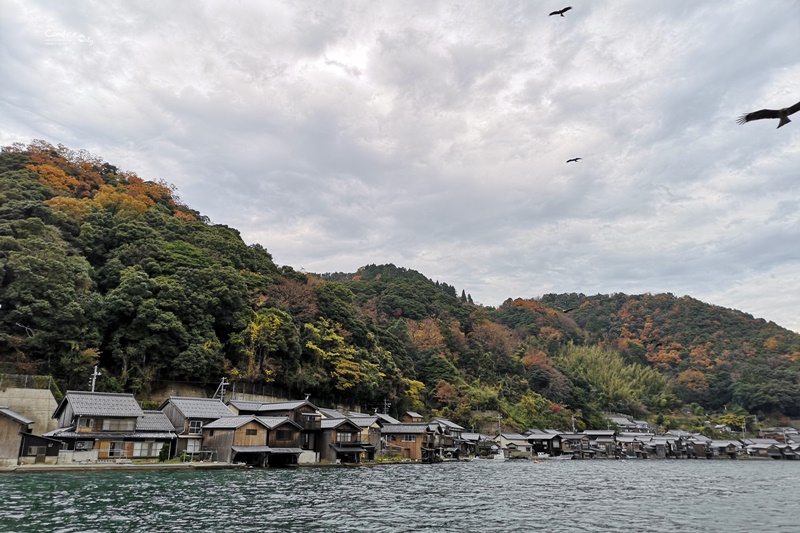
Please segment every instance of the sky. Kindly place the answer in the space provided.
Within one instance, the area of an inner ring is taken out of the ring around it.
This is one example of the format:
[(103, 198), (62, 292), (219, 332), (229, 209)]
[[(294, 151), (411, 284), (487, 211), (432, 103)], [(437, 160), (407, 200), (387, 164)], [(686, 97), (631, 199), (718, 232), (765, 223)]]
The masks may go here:
[(354, 272), (363, 265), (392, 263), (467, 292), (476, 303), (496, 307), (509, 298), (535, 298), (548, 293), (625, 294), (671, 293), (738, 310), (800, 332), (800, 114), (779, 130), (775, 119), (736, 124), (743, 112), (788, 107), (800, 100), (800, 3), (796, 0), (597, 0), (572, 2), (564, 17), (547, 15), (569, 4), (552, 0), (408, 1), (0, 1), (0, 145), (39, 139), (90, 153), (145, 179), (173, 183), (182, 202), (218, 223), (238, 229), (246, 243), (264, 245), (276, 263), (311, 273)]

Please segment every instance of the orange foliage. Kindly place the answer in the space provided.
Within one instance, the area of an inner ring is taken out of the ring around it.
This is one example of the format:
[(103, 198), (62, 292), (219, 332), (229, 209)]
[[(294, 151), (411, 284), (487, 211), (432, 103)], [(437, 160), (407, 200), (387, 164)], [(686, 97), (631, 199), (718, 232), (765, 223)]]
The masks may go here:
[(512, 353), (513, 341), (512, 331), (504, 325), (488, 321), (483, 321), (476, 325), (473, 330), (469, 335), (469, 338), (481, 344), (483, 348), (498, 355), (508, 356)]
[(676, 379), (677, 382), (686, 387), (686, 388), (695, 392), (700, 392), (708, 389), (708, 383), (705, 374), (697, 370), (693, 370), (686, 370), (680, 373)]
[(74, 198), (58, 196), (45, 201), (44, 203), (48, 205), (54, 210), (64, 213), (71, 218), (75, 220), (82, 221), (88, 216), (91, 211), (91, 203), (85, 199), (81, 200)]
[(434, 393), (434, 397), (440, 402), (444, 404), (450, 404), (456, 402), (459, 398), (458, 390), (451, 384), (441, 379), (437, 384), (437, 387)]
[(104, 209), (112, 209), (117, 214), (123, 216), (131, 216), (140, 214), (146, 211), (149, 206), (146, 202), (139, 200), (128, 194), (119, 191), (115, 188), (107, 185), (103, 185), (95, 196), (93, 202), (100, 207)]
[(653, 353), (648, 353), (647, 356), (648, 361), (657, 368), (664, 370), (672, 368), (676, 366), (681, 362), (680, 351), (683, 348), (678, 344), (674, 344), (664, 347)]
[(438, 321), (429, 318), (419, 321), (408, 321), (408, 326), (409, 336), (416, 349), (421, 352), (439, 351), (444, 348), (444, 338), (440, 331)]
[(189, 222), (198, 222), (197, 218), (193, 215), (179, 210), (176, 210), (173, 216), (175, 218)]
[(66, 192), (75, 193), (79, 188), (81, 184), (79, 180), (67, 175), (62, 169), (49, 164), (44, 164), (40, 165), (29, 165), (25, 167), (39, 175), (39, 181), (51, 188)]
[(538, 333), (537, 338), (547, 341), (562, 341), (563, 335), (561, 331), (551, 327), (547, 326), (543, 326)]
[(528, 348), (521, 360), (521, 361), (527, 370), (535, 366), (546, 368), (549, 368), (548, 357), (546, 353), (538, 349)]
[(707, 369), (714, 367), (714, 361), (712, 361), (712, 343), (709, 342), (702, 345), (695, 346), (691, 351), (689, 356), (694, 365)]
[(767, 350), (771, 351), (776, 350), (779, 346), (779, 342), (775, 337), (771, 337), (767, 339), (766, 339), (763, 345), (764, 349)]

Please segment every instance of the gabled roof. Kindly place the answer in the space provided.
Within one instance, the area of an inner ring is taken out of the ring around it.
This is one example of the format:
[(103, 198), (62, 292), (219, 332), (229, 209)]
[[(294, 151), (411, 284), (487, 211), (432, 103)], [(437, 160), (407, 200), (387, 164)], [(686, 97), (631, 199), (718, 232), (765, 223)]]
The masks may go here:
[(442, 418), (435, 418), (433, 421), (450, 428), (452, 429), (459, 430), (463, 431), (465, 428), (449, 420)]
[(280, 426), (287, 424), (294, 426), (298, 429), (303, 429), (300, 425), (285, 416), (277, 417), (266, 417), (258, 416), (257, 418), (267, 427), (270, 429), (274, 429)]
[(13, 411), (7, 406), (0, 406), (0, 415), (3, 415), (25, 425), (29, 425), (35, 422), (29, 419), (28, 419), (22, 415)]
[(378, 418), (374, 416), (358, 416), (354, 417), (350, 416), (347, 418), (357, 425), (363, 428), (367, 428), (378, 422)]
[(220, 400), (216, 398), (173, 397), (172, 396), (163, 402), (159, 409), (163, 410), (167, 404), (172, 404), (186, 419), (215, 419), (225, 417), (232, 417), (236, 415)]
[(237, 416), (223, 417), (203, 425), (203, 429), (237, 429), (245, 425), (254, 421), (265, 427), (264, 422), (254, 415), (241, 415)]
[(399, 420), (387, 414), (381, 413), (376, 413), (376, 415), (379, 419), (388, 424), (400, 424), (403, 423)]
[(350, 425), (354, 429), (359, 430), (361, 429), (359, 425), (349, 419), (345, 418), (339, 419), (321, 419), (321, 429), (334, 429), (338, 428), (343, 425)]
[(295, 401), (279, 402), (262, 403), (259, 412), (270, 412), (286, 410), (295, 410), (304, 406), (309, 406), (316, 410), (316, 406), (307, 400), (299, 400)]
[(175, 431), (175, 429), (164, 411), (154, 410), (143, 410), (143, 415), (138, 418), (136, 424), (136, 432), (147, 431)]
[(58, 418), (68, 403), (76, 416), (128, 417), (139, 417), (143, 415), (143, 411), (132, 394), (78, 391), (68, 391), (53, 414), (52, 418)]
[(521, 434), (512, 432), (501, 432), (497, 437), (502, 437), (507, 440), (514, 441), (520, 441), (527, 442), (527, 437)]
[(325, 418), (330, 419), (337, 419), (346, 418), (346, 415), (338, 410), (325, 408), (318, 408), (317, 409)]
[(415, 418), (422, 418), (424, 417), (420, 414), (416, 412), (412, 411), (407, 411), (406, 414), (407, 415), (410, 417)]
[(397, 434), (401, 433), (406, 434), (420, 434), (428, 432), (428, 423), (400, 423), (398, 424), (386, 424), (381, 430), (382, 434)]

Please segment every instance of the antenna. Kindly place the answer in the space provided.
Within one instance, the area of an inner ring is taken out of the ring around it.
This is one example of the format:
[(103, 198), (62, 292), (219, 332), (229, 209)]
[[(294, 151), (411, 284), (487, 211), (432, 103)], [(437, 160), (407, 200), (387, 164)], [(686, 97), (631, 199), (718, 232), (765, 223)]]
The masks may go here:
[(96, 378), (97, 377), (102, 375), (98, 370), (97, 364), (96, 366), (95, 364), (94, 369), (92, 374), (91, 385), (91, 392), (95, 392), (95, 388)]

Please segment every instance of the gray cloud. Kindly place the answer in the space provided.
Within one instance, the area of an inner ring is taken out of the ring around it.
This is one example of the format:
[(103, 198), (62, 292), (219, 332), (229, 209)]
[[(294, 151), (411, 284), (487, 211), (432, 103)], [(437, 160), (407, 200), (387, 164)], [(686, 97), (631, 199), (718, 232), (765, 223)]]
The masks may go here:
[(0, 143), (41, 139), (89, 150), (146, 178), (173, 182), (184, 201), (217, 222), (240, 229), (246, 241), (263, 243), (279, 263), (314, 272), (351, 271), (367, 263), (393, 262), (462, 288), (486, 305), (497, 305), (509, 297), (533, 297), (550, 292), (670, 292), (741, 310), (799, 331), (800, 213), (800, 119), (777, 131), (772, 121), (736, 126), (737, 115), (765, 107), (783, 107), (800, 100), (800, 9), (781, 1), (693, 2), (596, 1), (558, 17), (548, 17), (549, 8), (533, 2), (272, 2), (19, 2), (4, 0), (0, 57)]

